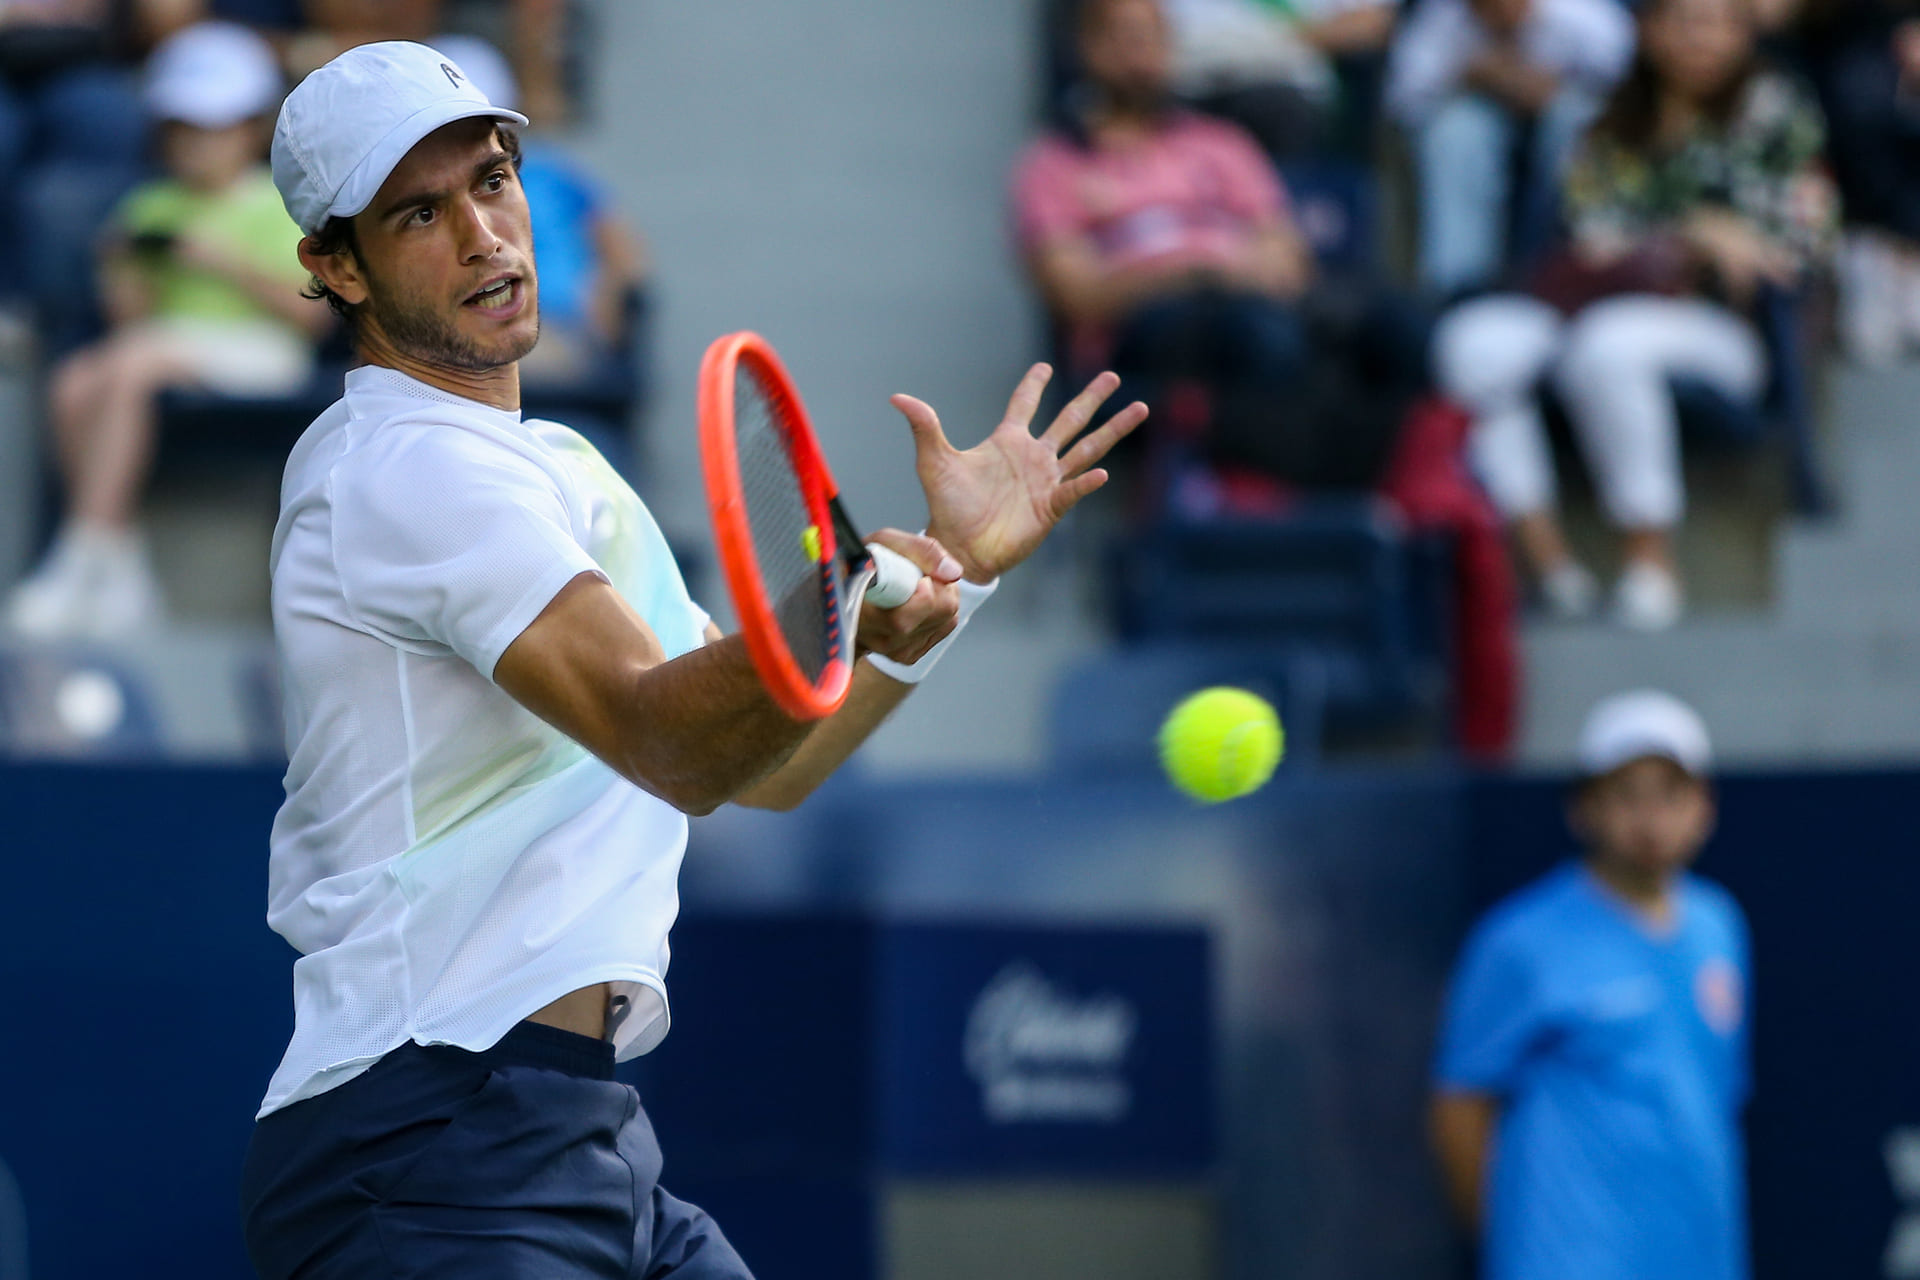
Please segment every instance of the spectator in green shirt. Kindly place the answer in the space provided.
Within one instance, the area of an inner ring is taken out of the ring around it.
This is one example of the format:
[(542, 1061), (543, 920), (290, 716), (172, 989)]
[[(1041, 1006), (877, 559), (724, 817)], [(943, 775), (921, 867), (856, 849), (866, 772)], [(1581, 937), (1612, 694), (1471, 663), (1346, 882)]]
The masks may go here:
[(160, 123), (165, 176), (130, 191), (112, 217), (102, 268), (103, 301), (111, 326), (105, 338), (60, 362), (50, 380), (50, 417), (66, 501), (65, 520), (45, 561), (12, 595), (6, 612), (13, 627), (36, 637), (125, 634), (157, 621), (163, 608), (136, 524), (138, 501), (154, 448), (157, 397), (169, 387), (197, 387), (231, 395), (276, 395), (297, 391), (309, 377), (316, 340), (330, 321), (324, 307), (300, 296), (305, 276), (294, 251), (301, 234), (285, 213), (263, 159), (268, 123), (284, 89), (273, 53), (260, 37), (235, 24), (203, 23), (171, 36), (151, 57), (146, 93), (150, 111)]

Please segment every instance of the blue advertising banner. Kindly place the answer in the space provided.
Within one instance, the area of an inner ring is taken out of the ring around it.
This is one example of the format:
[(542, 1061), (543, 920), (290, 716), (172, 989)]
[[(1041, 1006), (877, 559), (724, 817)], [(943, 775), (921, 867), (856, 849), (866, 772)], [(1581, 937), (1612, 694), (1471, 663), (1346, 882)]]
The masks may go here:
[(1173, 927), (997, 926), (823, 918), (692, 918), (682, 921), (674, 935), (675, 1030), (661, 1049), (631, 1067), (673, 1168), (691, 1177), (777, 1169), (876, 1174), (1183, 1178), (1206, 1173), (1212, 1159), (1213, 1029), (1208, 944), (1202, 929)]
[(883, 1166), (913, 1175), (1057, 1175), (1175, 1179), (1205, 1175), (1211, 1162), (1213, 1122), (1211, 989), (1207, 938), (1201, 930), (1094, 928), (982, 928), (951, 925), (889, 925), (879, 938)]

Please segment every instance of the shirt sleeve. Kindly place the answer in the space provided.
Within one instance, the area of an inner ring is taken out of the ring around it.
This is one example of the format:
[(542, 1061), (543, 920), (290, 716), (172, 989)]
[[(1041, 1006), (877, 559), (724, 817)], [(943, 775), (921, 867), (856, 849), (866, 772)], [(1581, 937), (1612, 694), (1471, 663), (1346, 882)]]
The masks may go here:
[(1215, 145), (1222, 171), (1224, 200), (1232, 213), (1252, 224), (1264, 226), (1288, 218), (1288, 203), (1284, 188), (1272, 163), (1251, 136), (1236, 126), (1221, 124), (1215, 127)]
[(1561, 74), (1580, 82), (1590, 92), (1598, 94), (1608, 91), (1629, 69), (1636, 43), (1636, 29), (1627, 7), (1614, 0), (1562, 0), (1550, 13), (1559, 27), (1557, 44), (1564, 58)]
[(1510, 935), (1483, 929), (1471, 939), (1456, 971), (1444, 1014), (1435, 1077), (1439, 1088), (1503, 1095), (1511, 1091), (1539, 1031), (1541, 1019), (1531, 965), (1525, 952)]
[(1017, 244), (1022, 252), (1031, 252), (1051, 241), (1085, 234), (1089, 224), (1088, 214), (1076, 192), (1072, 158), (1053, 140), (1045, 139), (1034, 145), (1022, 159), (1015, 174), (1012, 195), (1012, 211)]
[(162, 183), (148, 182), (135, 187), (116, 204), (109, 218), (110, 225), (120, 233), (130, 235), (146, 232), (169, 232), (174, 230), (178, 222), (179, 203)]
[(1468, 61), (1481, 42), (1461, 0), (1416, 0), (1394, 39), (1389, 54), (1385, 98), (1389, 113), (1408, 126), (1417, 126), (1457, 84)]
[(353, 473), (334, 476), (334, 554), (346, 606), (370, 631), (402, 647), (443, 645), (491, 680), (499, 658), (567, 583), (585, 572), (607, 577), (574, 536), (565, 496), (553, 476), (511, 449), (456, 427), (389, 423), (382, 430), (408, 433), (407, 438)]

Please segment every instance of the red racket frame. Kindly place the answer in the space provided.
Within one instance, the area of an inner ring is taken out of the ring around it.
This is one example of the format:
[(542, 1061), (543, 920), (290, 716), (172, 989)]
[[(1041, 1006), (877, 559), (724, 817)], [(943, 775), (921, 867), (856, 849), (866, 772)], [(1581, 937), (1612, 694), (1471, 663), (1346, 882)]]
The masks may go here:
[(775, 408), (775, 426), (782, 432), (807, 511), (820, 535), (823, 589), (827, 591), (829, 627), (839, 626), (840, 604), (830, 570), (840, 552), (832, 505), (837, 489), (796, 387), (772, 346), (756, 333), (742, 331), (715, 340), (703, 358), (698, 385), (698, 419), (705, 484), (723, 572), (738, 613), (748, 653), (771, 698), (795, 719), (819, 719), (834, 713), (846, 698), (852, 671), (848, 637), (840, 637), (841, 653), (829, 660), (817, 683), (809, 681), (791, 652), (775, 616), (755, 550), (739, 473), (735, 411), (735, 371), (744, 366), (763, 386)]

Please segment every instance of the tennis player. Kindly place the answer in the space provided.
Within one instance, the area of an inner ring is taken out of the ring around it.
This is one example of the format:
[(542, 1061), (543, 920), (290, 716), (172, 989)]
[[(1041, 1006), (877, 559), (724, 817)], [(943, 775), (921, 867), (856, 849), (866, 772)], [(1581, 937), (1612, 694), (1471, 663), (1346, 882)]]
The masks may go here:
[(349, 320), (362, 363), (290, 455), (272, 551), (274, 621), (283, 661), (290, 767), (272, 836), (269, 923), (294, 945), (295, 1034), (260, 1109), (242, 1187), (248, 1250), (264, 1278), (747, 1277), (747, 1269), (710, 1218), (660, 1188), (661, 1155), (634, 1091), (612, 1081), (614, 1064), (654, 1048), (669, 1027), (665, 977), (687, 818), (727, 802), (790, 808), (830, 775), (927, 673), (970, 612), (1105, 475), (1094, 464), (1146, 414), (1134, 404), (1082, 436), (1118, 380), (1103, 374), (1037, 438), (1028, 427), (1049, 373), (1039, 365), (1020, 383), (1001, 426), (975, 450), (953, 450), (928, 405), (895, 397), (913, 430), (929, 531), (875, 535), (924, 571), (911, 599), (891, 611), (864, 608), (856, 635), (864, 657), (842, 710), (814, 726), (791, 721), (767, 696), (738, 637), (723, 637), (690, 598), (648, 509), (586, 442), (562, 425), (521, 418), (517, 364), (538, 339), (538, 280), (511, 128), (525, 118), (493, 107), (452, 61), (417, 43), (354, 48), (311, 75), (287, 98), (277, 122), (272, 166), (318, 292)]

